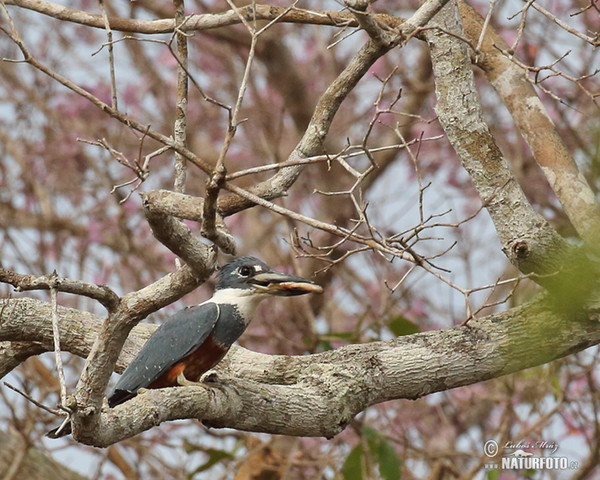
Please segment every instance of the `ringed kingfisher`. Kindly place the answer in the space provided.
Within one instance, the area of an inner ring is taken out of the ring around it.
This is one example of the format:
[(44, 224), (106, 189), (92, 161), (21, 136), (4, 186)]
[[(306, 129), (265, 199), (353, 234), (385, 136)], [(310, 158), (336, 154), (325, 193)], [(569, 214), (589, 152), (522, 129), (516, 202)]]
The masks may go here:
[[(237, 258), (223, 266), (218, 275), (218, 281), (213, 296), (201, 304), (184, 308), (169, 318), (157, 328), (122, 374), (108, 398), (108, 405), (112, 408), (134, 397), (140, 389), (193, 385), (203, 385), (199, 381), (203, 374), (220, 362), (232, 345), (246, 329), (259, 302), (269, 296), (295, 296), (310, 293), (322, 293), (322, 287), (301, 277), (275, 272), (264, 262), (254, 257), (247, 256)], [(68, 418), (62, 425), (46, 434), (51, 438), (59, 438), (72, 432)]]

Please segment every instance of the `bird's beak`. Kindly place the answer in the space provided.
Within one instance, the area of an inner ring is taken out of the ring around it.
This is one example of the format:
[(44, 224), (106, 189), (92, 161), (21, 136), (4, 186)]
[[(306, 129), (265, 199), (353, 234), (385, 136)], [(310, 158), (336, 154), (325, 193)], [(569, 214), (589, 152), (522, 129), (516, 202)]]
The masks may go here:
[(255, 275), (250, 281), (254, 286), (257, 293), (265, 293), (277, 296), (295, 296), (310, 293), (323, 293), (322, 287), (312, 282), (301, 277), (274, 272), (266, 272)]

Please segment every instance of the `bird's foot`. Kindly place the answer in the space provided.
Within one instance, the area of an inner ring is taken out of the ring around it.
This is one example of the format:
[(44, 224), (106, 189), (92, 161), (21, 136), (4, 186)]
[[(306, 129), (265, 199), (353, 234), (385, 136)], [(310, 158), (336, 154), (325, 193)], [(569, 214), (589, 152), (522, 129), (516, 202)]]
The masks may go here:
[(217, 382), (219, 378), (217, 372), (213, 370), (210, 370), (205, 373), (204, 373), (200, 379), (201, 383), (213, 383)]
[(183, 386), (199, 386), (208, 389), (210, 388), (204, 384), (205, 383), (191, 381), (186, 378), (183, 372), (181, 372), (177, 377), (177, 381), (178, 385)]

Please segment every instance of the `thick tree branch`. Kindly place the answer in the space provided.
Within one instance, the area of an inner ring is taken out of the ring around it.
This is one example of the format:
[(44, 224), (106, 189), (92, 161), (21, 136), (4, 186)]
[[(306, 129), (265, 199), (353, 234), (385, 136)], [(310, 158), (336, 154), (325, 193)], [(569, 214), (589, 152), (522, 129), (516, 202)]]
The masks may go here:
[[(600, 209), (594, 193), (580, 171), (552, 122), (528, 77), (528, 72), (504, 55), (502, 51), (509, 51), (510, 47), (494, 29), (488, 25), (476, 64), (482, 68), (491, 84), (498, 93), (511, 114), (519, 131), (529, 146), (536, 161), (542, 169), (576, 231), (591, 245), (597, 242), (600, 231)], [(483, 21), (480, 15), (463, 1), (459, 0), (459, 7), (463, 20), (466, 35), (473, 43), (480, 37)]]
[(445, 6), (429, 25), (440, 27), (431, 29), (425, 33), (431, 52), (433, 69), (436, 80), (437, 114), (449, 140), (474, 184), (493, 221), (504, 252), (511, 262), (525, 273), (551, 274), (560, 270), (567, 250), (566, 243), (539, 214), (534, 211), (512, 173), (493, 137), (484, 119), (474, 80), (466, 43), (462, 40), (464, 33), (456, 2), (452, 1)]
[[(22, 342), (0, 341), (0, 378), (5, 376), (17, 367), (28, 358), (48, 351), (48, 349), (39, 344), (32, 342)], [(0, 325), (0, 336), (2, 333), (2, 328)]]
[[(154, 204), (148, 200), (146, 194), (141, 194), (145, 215), (156, 239), (187, 263), (192, 269), (198, 272), (200, 277), (205, 277), (214, 271), (214, 256), (209, 246), (198, 240), (184, 223), (156, 208)], [(179, 198), (184, 197), (184, 194), (175, 194)], [(213, 268), (207, 269), (207, 263)]]
[[(415, 399), (427, 394), (478, 382), (541, 364), (582, 350), (600, 342), (599, 316), (576, 308), (566, 309), (546, 295), (523, 306), (471, 321), (468, 327), (457, 327), (396, 338), (391, 341), (348, 346), (319, 354), (299, 356), (270, 356), (235, 347), (216, 369), (217, 377), (209, 381), (210, 390), (194, 387), (146, 391), (117, 408), (101, 412), (95, 433), (77, 436), (80, 441), (98, 446), (106, 446), (134, 435), (168, 420), (183, 418), (199, 418), (208, 425), (260, 432), (305, 436), (333, 436), (340, 432), (357, 413), (374, 404), (398, 398)], [(39, 340), (46, 344), (51, 343), (50, 317), (37, 317), (32, 313), (49, 311), (51, 305), (34, 299), (9, 299), (3, 301), (15, 307), (10, 318), (0, 317), (3, 324), (0, 339), (30, 335), (34, 325), (40, 325)], [(86, 324), (93, 317), (71, 309), (61, 309), (62, 321), (86, 319), (82, 330), (65, 332), (61, 343), (66, 349), (80, 351), (81, 344), (74, 350), (72, 343), (77, 336), (91, 336)], [(135, 329), (131, 337), (140, 335)]]

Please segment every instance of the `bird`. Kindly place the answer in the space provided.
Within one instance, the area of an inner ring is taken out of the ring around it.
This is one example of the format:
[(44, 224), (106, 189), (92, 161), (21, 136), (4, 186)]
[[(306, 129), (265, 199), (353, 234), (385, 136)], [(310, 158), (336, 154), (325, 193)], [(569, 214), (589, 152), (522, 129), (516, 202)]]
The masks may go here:
[[(108, 405), (112, 408), (136, 396), (141, 388), (153, 389), (178, 386), (203, 385), (200, 381), (202, 375), (219, 363), (233, 344), (245, 331), (257, 306), (262, 300), (271, 296), (294, 296), (312, 293), (323, 293), (322, 287), (307, 279), (274, 271), (263, 260), (250, 256), (237, 257), (221, 268), (213, 296), (201, 304), (187, 307), (177, 312), (158, 327), (124, 371), (108, 398)], [(71, 422), (67, 418), (62, 425), (45, 434), (51, 438), (58, 438), (71, 433)]]

